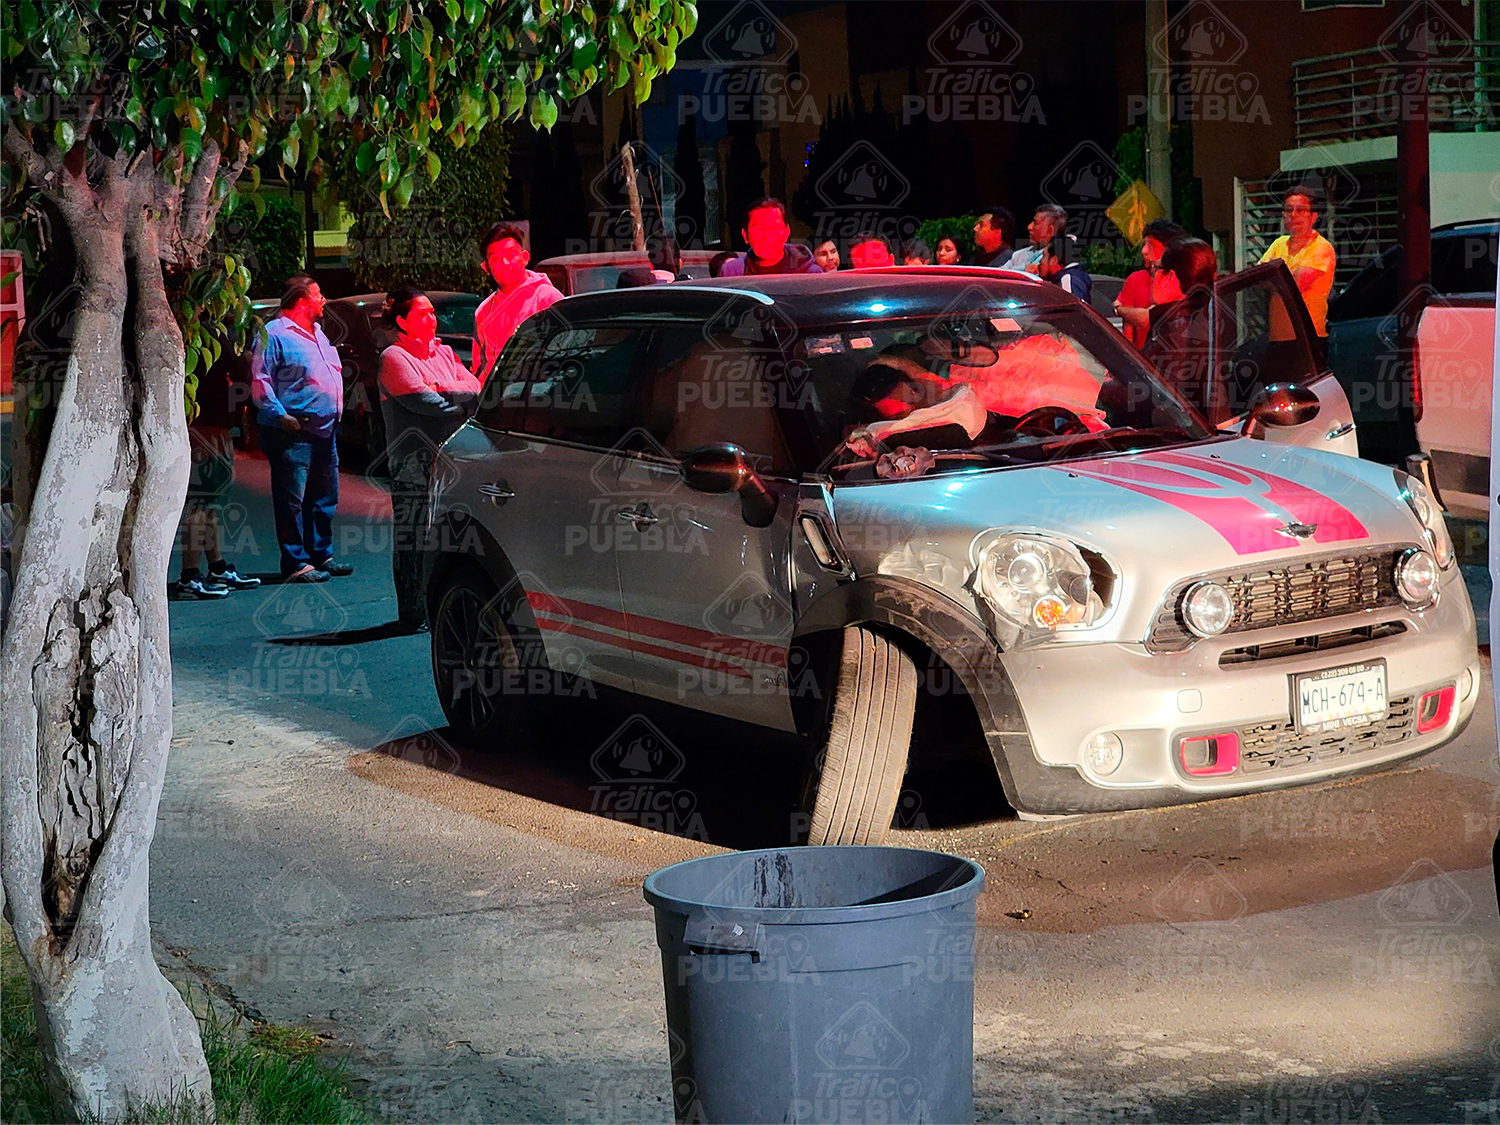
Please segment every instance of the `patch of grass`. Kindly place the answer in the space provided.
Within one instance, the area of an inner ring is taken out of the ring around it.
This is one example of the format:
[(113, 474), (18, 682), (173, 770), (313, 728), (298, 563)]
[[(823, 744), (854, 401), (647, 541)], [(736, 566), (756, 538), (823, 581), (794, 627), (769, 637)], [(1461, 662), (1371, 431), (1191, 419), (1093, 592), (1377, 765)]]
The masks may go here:
[(9, 924), (0, 921), (0, 1111), (7, 1123), (44, 1123), (58, 1120), (46, 1079), (37, 1042), (29, 981)]
[[(246, 1125), (290, 1125), (314, 1122), (332, 1125), (358, 1125), (368, 1118), (346, 1089), (339, 1069), (328, 1066), (316, 1056), (322, 1040), (310, 1030), (256, 1023), (247, 1036), (241, 1033), (239, 1020), (226, 1023), (209, 1004), (199, 1020), (206, 1057), (211, 1074), (218, 1121)], [(43, 1072), (27, 976), (10, 927), (0, 922), (0, 1107), (6, 1124), (47, 1123), (63, 1119), (53, 1101)], [(154, 1125), (184, 1125), (196, 1117), (187, 1105), (142, 1108), (131, 1120)]]
[(287, 1027), (265, 1023), (253, 1026), (248, 1036), (252, 1042), (270, 1051), (298, 1059), (315, 1055), (324, 1044), (324, 1039), (317, 1033), (302, 1027)]

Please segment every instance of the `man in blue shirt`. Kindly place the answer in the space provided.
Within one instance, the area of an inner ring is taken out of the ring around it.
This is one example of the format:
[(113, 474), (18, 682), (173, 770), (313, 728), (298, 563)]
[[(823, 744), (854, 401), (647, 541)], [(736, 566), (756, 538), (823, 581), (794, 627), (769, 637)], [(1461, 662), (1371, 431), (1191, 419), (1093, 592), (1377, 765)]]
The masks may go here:
[(1092, 279), (1084, 265), (1079, 261), (1074, 241), (1066, 235), (1059, 234), (1044, 248), (1036, 268), (1037, 276), (1053, 283), (1076, 296), (1086, 304), (1090, 303)]
[(343, 405), (343, 377), (340, 357), (317, 323), (326, 304), (318, 284), (306, 275), (297, 275), (287, 280), (278, 317), (267, 326), (266, 339), (253, 348), (251, 369), (251, 396), (257, 408), (261, 446), (270, 463), (272, 496), (283, 579), (294, 582), (322, 582), (333, 576), (351, 575), (353, 567), (333, 559), (331, 525), (338, 498), (338, 460), (336, 438)]

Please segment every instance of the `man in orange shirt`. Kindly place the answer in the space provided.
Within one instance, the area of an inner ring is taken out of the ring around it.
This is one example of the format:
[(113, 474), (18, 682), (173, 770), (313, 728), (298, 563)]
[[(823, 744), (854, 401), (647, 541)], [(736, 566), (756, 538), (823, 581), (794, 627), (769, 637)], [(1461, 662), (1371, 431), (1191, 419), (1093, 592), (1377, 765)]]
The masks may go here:
[[(1302, 295), (1314, 328), (1319, 365), (1326, 363), (1327, 349), (1327, 311), (1336, 265), (1336, 252), (1332, 244), (1314, 229), (1318, 219), (1315, 189), (1300, 185), (1285, 193), (1282, 211), (1283, 226), (1287, 233), (1275, 240), (1260, 259), (1261, 263), (1278, 259), (1284, 261)], [(1272, 339), (1290, 339), (1289, 325), (1284, 336), (1273, 322)]]

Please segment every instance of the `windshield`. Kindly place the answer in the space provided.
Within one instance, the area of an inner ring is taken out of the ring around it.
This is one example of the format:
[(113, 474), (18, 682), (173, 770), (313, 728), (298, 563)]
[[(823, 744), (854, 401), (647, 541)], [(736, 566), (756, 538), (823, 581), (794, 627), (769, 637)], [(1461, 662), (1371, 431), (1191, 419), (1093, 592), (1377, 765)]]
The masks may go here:
[(806, 329), (793, 346), (794, 370), (803, 383), (801, 419), (805, 421), (820, 470), (848, 479), (909, 475), (982, 466), (1027, 463), (1200, 440), (1214, 434), (1204, 421), (1153, 373), (1115, 332), (1078, 309), (995, 306), (947, 313), (935, 320), (866, 322), (850, 326)]

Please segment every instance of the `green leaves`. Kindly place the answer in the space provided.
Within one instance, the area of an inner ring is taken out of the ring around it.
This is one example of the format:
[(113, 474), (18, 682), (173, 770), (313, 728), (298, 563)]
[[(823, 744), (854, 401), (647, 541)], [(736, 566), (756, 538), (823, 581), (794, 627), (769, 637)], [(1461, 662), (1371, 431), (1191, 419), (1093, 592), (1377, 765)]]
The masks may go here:
[(397, 182), (392, 192), (392, 196), (398, 207), (405, 208), (411, 199), (415, 188), (415, 179), (412, 171), (407, 170)]
[(197, 160), (201, 154), (203, 145), (203, 134), (196, 129), (184, 127), (180, 130), (179, 139), (187, 166), (191, 167)]
[[(230, 153), (242, 139), (256, 162), (249, 171), (257, 187), (261, 167), (281, 168), (284, 178), (315, 166), (351, 168), (361, 177), (362, 212), (377, 213), (366, 192), (377, 190), (381, 211), (420, 204), (422, 190), (442, 179), (447, 186), (463, 178), (467, 160), (503, 134), (491, 125), (525, 117), (542, 130), (555, 127), (565, 105), (600, 83), (646, 101), (654, 78), (674, 66), (680, 42), (697, 26), (697, 8), (682, 0), (172, 0), (3, 0), (0, 4), (0, 55), (8, 75), (25, 76), (21, 91), (5, 100), (4, 116), (65, 151), (98, 139), (111, 151), (106, 135), (128, 150), (180, 148), (189, 167), (212, 137)], [(222, 285), (196, 292), (179, 307), (179, 318), (240, 323), (251, 275), (238, 257), (221, 265)], [(79, 134), (77, 95), (96, 89), (109, 92), (92, 137)], [(225, 184), (215, 197), (242, 200), (264, 216), (268, 205), (258, 189), (237, 197)], [(8, 215), (25, 215), (29, 185), (6, 199)], [(212, 360), (213, 346), (192, 352), (195, 370)]]
[(556, 102), (548, 92), (539, 90), (533, 95), (531, 109), (531, 121), (538, 128), (549, 130), (555, 125), (558, 117), (558, 108)]

